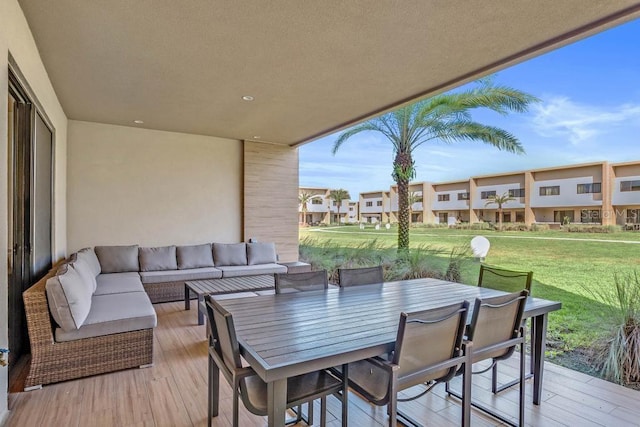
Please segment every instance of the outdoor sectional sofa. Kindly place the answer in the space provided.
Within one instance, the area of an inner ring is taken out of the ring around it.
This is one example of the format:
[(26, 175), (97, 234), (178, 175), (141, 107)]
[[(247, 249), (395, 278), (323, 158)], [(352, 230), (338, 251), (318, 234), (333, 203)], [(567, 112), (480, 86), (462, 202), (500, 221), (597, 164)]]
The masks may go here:
[(82, 249), (54, 267), (47, 275), (23, 293), (31, 350), (30, 368), (25, 381), (25, 389), (33, 389), (45, 384), (134, 367), (142, 367), (153, 363), (153, 329), (158, 322), (152, 303), (178, 300), (184, 297), (184, 281), (287, 272), (287, 267), (276, 263), (277, 257), (274, 243), (214, 244), (154, 247), (124, 246), (100, 246)]

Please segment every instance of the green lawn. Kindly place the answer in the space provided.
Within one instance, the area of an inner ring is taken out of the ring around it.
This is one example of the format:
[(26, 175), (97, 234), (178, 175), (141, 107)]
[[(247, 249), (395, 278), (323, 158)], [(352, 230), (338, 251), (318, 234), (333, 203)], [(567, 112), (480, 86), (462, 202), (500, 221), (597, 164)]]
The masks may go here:
[[(598, 338), (608, 327), (605, 307), (591, 295), (587, 288), (610, 288), (613, 284), (614, 272), (627, 272), (640, 268), (640, 233), (622, 232), (601, 234), (589, 233), (569, 233), (561, 231), (509, 232), (458, 230), (443, 228), (411, 228), (411, 247), (427, 245), (444, 249), (440, 259), (434, 258), (434, 267), (445, 268), (448, 261), (448, 253), (452, 248), (467, 244), (474, 235), (483, 235), (489, 239), (491, 246), (486, 263), (510, 269), (529, 270), (534, 271), (532, 292), (534, 296), (563, 302), (563, 309), (549, 315), (548, 344), (548, 357), (556, 362), (588, 373), (592, 368), (588, 358), (589, 350)], [(300, 239), (311, 238), (323, 243), (329, 240), (337, 246), (353, 246), (375, 239), (378, 243), (388, 246), (396, 246), (397, 228), (375, 230), (371, 225), (362, 231), (356, 226), (301, 228)], [(476, 285), (479, 264), (470, 259), (463, 267), (463, 282)]]

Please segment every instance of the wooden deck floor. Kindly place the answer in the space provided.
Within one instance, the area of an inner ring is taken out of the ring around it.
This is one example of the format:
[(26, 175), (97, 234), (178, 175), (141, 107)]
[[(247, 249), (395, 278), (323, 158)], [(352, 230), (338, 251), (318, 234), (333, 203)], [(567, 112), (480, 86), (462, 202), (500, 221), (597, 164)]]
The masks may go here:
[[(155, 365), (150, 368), (129, 370), (46, 386), (42, 390), (10, 394), (10, 414), (6, 426), (205, 426), (207, 414), (207, 347), (204, 339), (205, 327), (196, 325), (196, 310), (184, 311), (182, 303), (155, 304), (159, 325), (155, 332)], [(531, 383), (527, 383), (526, 424), (534, 426), (623, 426), (640, 425), (640, 393), (573, 371), (546, 363), (543, 402), (538, 408), (531, 404)], [(431, 426), (459, 426), (460, 406), (456, 400), (445, 396), (444, 387), (438, 386), (434, 391), (415, 401), (402, 404), (401, 409), (420, 421)], [(517, 413), (517, 388), (502, 393), (496, 397), (487, 392), (489, 388), (489, 377), (475, 375), (473, 397), (508, 415)], [(349, 425), (361, 427), (386, 425), (386, 412), (384, 408), (372, 406), (351, 393), (349, 409)], [(221, 414), (213, 422), (214, 426), (231, 426), (231, 390), (221, 378)], [(336, 427), (340, 425), (340, 402), (332, 396), (329, 400), (329, 426)], [(241, 404), (241, 426), (265, 426), (266, 420), (248, 413)], [(472, 417), (473, 426), (487, 426), (500, 425), (497, 421), (474, 411)], [(515, 375), (517, 363), (515, 359), (500, 365), (500, 372), (506, 376)], [(316, 413), (319, 418), (319, 402)]]

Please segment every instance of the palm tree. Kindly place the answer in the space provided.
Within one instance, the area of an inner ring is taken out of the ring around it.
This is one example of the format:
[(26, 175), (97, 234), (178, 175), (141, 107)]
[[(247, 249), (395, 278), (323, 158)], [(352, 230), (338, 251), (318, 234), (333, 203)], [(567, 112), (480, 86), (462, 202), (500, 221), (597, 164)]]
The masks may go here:
[(409, 219), (410, 223), (412, 222), (413, 204), (417, 203), (422, 201), (422, 196), (415, 192), (410, 192), (408, 196), (409, 215)]
[(511, 201), (515, 200), (515, 197), (511, 196), (507, 191), (503, 195), (499, 196), (494, 194), (494, 195), (489, 196), (485, 206), (492, 204), (496, 204), (498, 207), (497, 212), (498, 210), (499, 222), (499, 230), (502, 230), (503, 220), (502, 213), (503, 209), (503, 205)]
[(415, 166), (413, 158), (413, 151), (424, 143), (436, 140), (448, 143), (459, 141), (480, 141), (500, 149), (519, 154), (524, 153), (524, 149), (516, 137), (503, 129), (479, 123), (472, 119), (470, 111), (479, 108), (487, 108), (503, 115), (513, 112), (526, 112), (530, 103), (539, 101), (533, 96), (510, 87), (494, 85), (491, 79), (482, 79), (476, 82), (478, 86), (467, 90), (438, 95), (401, 108), (365, 122), (341, 133), (335, 142), (332, 150), (335, 155), (342, 144), (355, 135), (367, 131), (379, 132), (392, 143), (394, 152), (393, 171), (392, 176), (398, 187), (399, 207), (398, 252), (403, 252), (409, 249), (409, 183), (415, 176)]
[(298, 200), (301, 207), (301, 211), (303, 215), (303, 225), (307, 225), (306, 218), (307, 208), (307, 204), (312, 200), (313, 196), (312, 194), (303, 191), (299, 195)]
[(338, 225), (340, 225), (340, 210), (341, 204), (343, 200), (349, 200), (350, 196), (347, 190), (341, 189), (331, 190), (328, 196), (330, 200), (334, 201), (337, 206), (338, 221)]

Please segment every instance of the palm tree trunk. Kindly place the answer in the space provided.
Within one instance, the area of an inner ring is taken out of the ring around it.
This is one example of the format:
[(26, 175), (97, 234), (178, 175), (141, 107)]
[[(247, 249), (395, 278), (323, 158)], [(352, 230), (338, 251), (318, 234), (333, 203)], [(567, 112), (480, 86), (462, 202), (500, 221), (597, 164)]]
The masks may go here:
[(409, 251), (410, 236), (410, 232), (409, 228), (410, 224), (409, 203), (409, 180), (410, 174), (406, 171), (410, 171), (413, 165), (412, 159), (410, 153), (404, 153), (398, 152), (394, 161), (394, 175), (398, 188), (398, 253), (405, 253)]
[(498, 210), (499, 218), (499, 231), (502, 231), (503, 225), (503, 218), (502, 213), (502, 209), (501, 206)]

